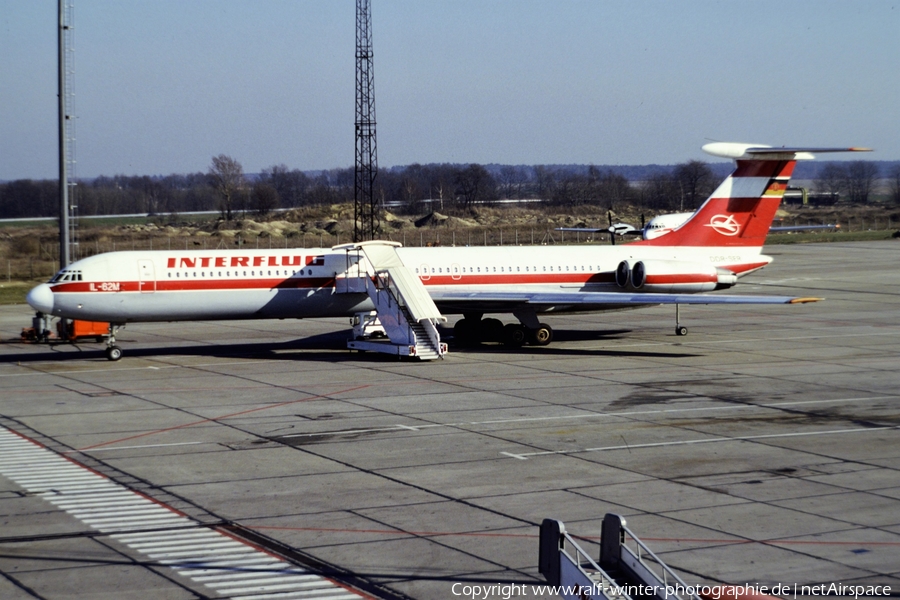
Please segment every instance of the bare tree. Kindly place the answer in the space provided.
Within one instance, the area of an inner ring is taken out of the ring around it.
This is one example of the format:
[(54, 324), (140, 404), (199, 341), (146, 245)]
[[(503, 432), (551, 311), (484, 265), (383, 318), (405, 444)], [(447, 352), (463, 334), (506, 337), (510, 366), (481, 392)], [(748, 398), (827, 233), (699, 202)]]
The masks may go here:
[(483, 166), (476, 164), (471, 165), (459, 171), (456, 176), (456, 180), (457, 192), (461, 197), (464, 207), (468, 209), (476, 202), (482, 202), (494, 200), (496, 196), (496, 184), (493, 178), (490, 174)]
[(673, 175), (680, 187), (682, 198), (681, 211), (685, 204), (691, 209), (695, 209), (713, 190), (713, 173), (705, 161), (692, 160), (688, 162), (676, 165)]
[(599, 179), (599, 192), (602, 199), (610, 210), (614, 210), (620, 205), (630, 200), (632, 191), (628, 178), (609, 170)]
[(504, 197), (508, 199), (517, 198), (521, 195), (521, 186), (527, 179), (527, 175), (523, 168), (515, 166), (504, 166), (500, 168), (499, 179)]
[(826, 163), (819, 169), (816, 180), (815, 186), (818, 191), (834, 195), (838, 195), (846, 192), (846, 184), (847, 174), (845, 169), (839, 165), (832, 163)]
[(900, 204), (900, 164), (895, 164), (889, 173), (889, 192), (891, 200), (896, 204)]
[(672, 175), (664, 172), (658, 172), (649, 177), (642, 187), (643, 197), (643, 202), (647, 208), (662, 210), (677, 210), (681, 196), (679, 184)]
[(556, 189), (559, 185), (559, 181), (564, 178), (564, 173), (560, 170), (555, 169), (550, 166), (544, 165), (536, 165), (534, 168), (534, 185), (536, 197), (543, 200), (555, 198), (556, 193)]
[(287, 207), (296, 207), (303, 204), (306, 191), (310, 184), (309, 177), (299, 170), (290, 171), (286, 165), (280, 164), (262, 170), (260, 180), (274, 187), (278, 194), (279, 203)]
[(855, 161), (850, 163), (846, 170), (847, 176), (847, 185), (849, 200), (855, 203), (867, 203), (875, 185), (879, 171), (878, 167), (875, 163), (868, 161)]
[(275, 187), (265, 182), (258, 182), (253, 185), (251, 201), (253, 210), (259, 215), (266, 215), (279, 206), (279, 194)]
[(220, 209), (224, 218), (228, 221), (232, 220), (233, 203), (245, 184), (243, 169), (242, 165), (234, 159), (223, 154), (212, 158), (212, 163), (208, 172), (210, 183), (216, 190), (220, 197), (221, 202)]
[(138, 186), (145, 195), (148, 216), (153, 216), (158, 212), (160, 197), (163, 191), (162, 185), (157, 181), (148, 176), (144, 176), (139, 179)]

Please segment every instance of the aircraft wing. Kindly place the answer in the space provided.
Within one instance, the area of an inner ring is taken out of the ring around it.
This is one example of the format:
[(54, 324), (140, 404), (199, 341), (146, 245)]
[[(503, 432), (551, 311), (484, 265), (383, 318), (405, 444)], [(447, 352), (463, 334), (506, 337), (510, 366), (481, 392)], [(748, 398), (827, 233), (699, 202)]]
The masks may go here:
[(781, 296), (750, 296), (707, 294), (677, 294), (621, 292), (513, 292), (471, 291), (446, 291), (428, 290), (435, 303), (456, 306), (520, 306), (524, 305), (541, 306), (605, 305), (632, 306), (660, 304), (796, 304), (820, 301), (820, 298)]

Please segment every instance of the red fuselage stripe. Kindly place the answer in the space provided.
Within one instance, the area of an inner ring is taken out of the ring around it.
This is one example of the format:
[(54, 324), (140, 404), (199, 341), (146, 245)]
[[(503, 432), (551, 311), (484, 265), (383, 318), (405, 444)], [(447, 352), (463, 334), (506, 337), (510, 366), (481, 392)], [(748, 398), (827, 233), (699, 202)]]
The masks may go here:
[[(133, 281), (117, 282), (113, 284), (106, 282), (70, 282), (53, 285), (53, 293), (129, 292), (146, 291), (229, 290), (260, 289), (317, 289), (335, 286), (335, 279), (319, 277), (289, 278), (241, 278), (219, 279), (184, 277), (141, 282)], [(614, 283), (614, 273), (589, 274), (585, 273), (533, 274), (512, 274), (467, 274), (455, 279), (450, 275), (432, 275), (421, 281), (426, 286), (477, 285), (511, 285), (560, 284), (578, 285), (608, 283)]]
[[(196, 278), (187, 276), (180, 278), (167, 278), (154, 281), (92, 282), (69, 282), (52, 285), (53, 293), (114, 293), (119, 292), (210, 291), (290, 289), (317, 289), (335, 287), (334, 277), (273, 278)], [(426, 286), (487, 285), (505, 286), (512, 285), (567, 285), (610, 284), (615, 282), (614, 272), (592, 273), (547, 273), (525, 274), (518, 273), (502, 274), (466, 274), (456, 278), (450, 275), (432, 275), (421, 281)], [(705, 274), (651, 275), (647, 283), (678, 283), (716, 281), (716, 277)], [(723, 267), (737, 274), (754, 270), (766, 266), (766, 262)]]

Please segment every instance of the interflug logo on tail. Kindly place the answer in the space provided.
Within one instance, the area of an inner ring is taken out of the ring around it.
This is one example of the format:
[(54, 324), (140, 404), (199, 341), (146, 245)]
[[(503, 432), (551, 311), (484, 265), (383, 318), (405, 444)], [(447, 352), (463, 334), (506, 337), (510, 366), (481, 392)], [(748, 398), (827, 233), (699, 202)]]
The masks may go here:
[(711, 227), (717, 232), (726, 236), (736, 236), (740, 230), (740, 224), (734, 217), (734, 215), (728, 215), (718, 214), (711, 217), (709, 223), (704, 226)]

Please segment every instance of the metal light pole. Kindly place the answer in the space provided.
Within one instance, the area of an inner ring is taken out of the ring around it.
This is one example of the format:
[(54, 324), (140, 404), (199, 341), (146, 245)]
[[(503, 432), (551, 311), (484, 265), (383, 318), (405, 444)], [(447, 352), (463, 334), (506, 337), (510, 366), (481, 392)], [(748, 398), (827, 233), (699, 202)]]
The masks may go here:
[(68, 27), (65, 11), (66, 5), (66, 0), (58, 0), (58, 120), (59, 142), (59, 268), (62, 269), (70, 263), (69, 248), (69, 218), (67, 141), (66, 112), (66, 31)]
[(374, 193), (374, 184), (377, 173), (376, 128), (374, 94), (374, 82), (370, 0), (357, 0), (356, 25), (356, 116), (355, 124), (356, 142), (354, 206), (354, 227), (353, 242), (359, 242), (374, 239), (376, 228), (376, 201)]

